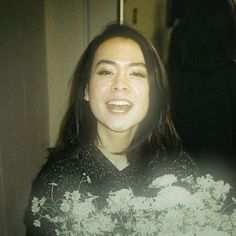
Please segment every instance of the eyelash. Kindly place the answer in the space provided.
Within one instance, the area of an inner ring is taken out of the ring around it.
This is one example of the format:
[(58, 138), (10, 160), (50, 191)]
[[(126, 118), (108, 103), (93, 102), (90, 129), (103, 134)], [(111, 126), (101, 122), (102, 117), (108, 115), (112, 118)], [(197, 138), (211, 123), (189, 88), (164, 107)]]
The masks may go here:
[[(108, 70), (101, 70), (96, 73), (100, 76), (108, 76), (113, 75), (113, 72)], [(141, 78), (145, 78), (147, 76), (143, 73), (139, 72), (132, 72), (131, 71), (130, 76)]]
[(129, 75), (137, 77), (144, 78), (146, 77), (143, 73), (137, 72), (133, 72)]
[(108, 70), (101, 70), (100, 72), (99, 70), (97, 74), (100, 75), (102, 75), (106, 76), (114, 74), (110, 71)]

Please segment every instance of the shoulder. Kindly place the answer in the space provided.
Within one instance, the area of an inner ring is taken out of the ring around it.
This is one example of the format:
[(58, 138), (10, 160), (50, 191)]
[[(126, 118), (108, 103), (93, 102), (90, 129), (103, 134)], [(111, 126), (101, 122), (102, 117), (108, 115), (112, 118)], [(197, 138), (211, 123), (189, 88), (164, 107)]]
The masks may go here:
[(72, 186), (74, 182), (77, 182), (81, 177), (83, 173), (83, 171), (78, 159), (79, 158), (75, 155), (72, 156), (67, 158), (60, 157), (62, 156), (58, 156), (49, 157), (45, 164), (42, 166), (39, 172), (33, 182), (32, 187), (32, 194), (37, 196), (44, 195), (49, 195), (52, 185), (55, 186), (59, 186), (54, 189), (57, 191), (63, 190), (63, 192)]
[(78, 186), (81, 180), (84, 175), (88, 170), (91, 164), (91, 155), (93, 155), (93, 149), (88, 145), (80, 145), (74, 152), (69, 154), (67, 153), (56, 153), (48, 157), (46, 163), (42, 166), (33, 183), (32, 188), (32, 192), (37, 194), (43, 191), (49, 191), (51, 184), (55, 184), (58, 186), (56, 189), (60, 190), (60, 187), (62, 192), (69, 191), (74, 191)]
[(196, 163), (193, 159), (187, 152), (183, 151), (181, 151), (178, 157), (173, 160), (168, 166), (167, 168), (169, 172), (172, 172), (179, 177), (185, 177), (190, 175), (194, 175), (195, 176), (199, 175), (199, 169)]
[(46, 163), (42, 166), (38, 176), (44, 178), (50, 178), (51, 175), (56, 175), (54, 174), (60, 175), (65, 174), (69, 172), (73, 172), (76, 171), (77, 168), (80, 167), (79, 163), (79, 159), (77, 154), (74, 154), (68, 157), (60, 155), (56, 155), (48, 158)]
[(63, 151), (56, 152), (50, 155), (47, 159), (46, 163), (41, 167), (40, 172), (39, 172), (37, 177), (45, 179), (50, 179), (50, 177), (55, 175), (58, 177), (65, 175), (76, 173), (80, 172), (83, 168), (83, 162), (87, 155), (88, 149), (86, 147), (79, 145), (78, 148), (73, 151), (69, 152), (61, 152)]
[(192, 175), (196, 176), (199, 175), (199, 169), (196, 163), (188, 153), (182, 150), (178, 153), (180, 154), (170, 156), (166, 150), (166, 149), (161, 150), (162, 155), (161, 153), (160, 155), (160, 151), (155, 155), (151, 163), (151, 169), (159, 176), (167, 174), (173, 174), (180, 178)]

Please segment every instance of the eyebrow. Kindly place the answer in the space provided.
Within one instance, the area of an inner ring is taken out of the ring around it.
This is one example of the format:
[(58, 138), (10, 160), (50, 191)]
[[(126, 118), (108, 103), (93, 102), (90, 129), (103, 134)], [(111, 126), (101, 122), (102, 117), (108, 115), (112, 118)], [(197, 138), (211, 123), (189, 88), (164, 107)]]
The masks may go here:
[[(106, 64), (115, 65), (116, 63), (116, 62), (109, 60), (99, 60), (101, 61), (97, 62), (96, 67), (100, 65), (101, 64)], [(142, 62), (135, 62), (133, 63), (128, 63), (129, 66), (142, 66), (146, 68), (146, 64)]]

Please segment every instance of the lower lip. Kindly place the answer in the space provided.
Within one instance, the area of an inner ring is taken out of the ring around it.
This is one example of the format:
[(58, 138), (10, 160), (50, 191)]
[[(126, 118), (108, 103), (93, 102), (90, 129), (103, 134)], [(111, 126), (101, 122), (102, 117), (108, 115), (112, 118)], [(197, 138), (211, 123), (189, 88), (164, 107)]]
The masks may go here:
[(120, 114), (122, 115), (127, 113), (131, 110), (132, 106), (130, 105), (126, 106), (128, 105), (117, 106), (119, 105), (111, 105), (107, 104), (106, 106), (109, 112), (113, 113), (114, 114)]

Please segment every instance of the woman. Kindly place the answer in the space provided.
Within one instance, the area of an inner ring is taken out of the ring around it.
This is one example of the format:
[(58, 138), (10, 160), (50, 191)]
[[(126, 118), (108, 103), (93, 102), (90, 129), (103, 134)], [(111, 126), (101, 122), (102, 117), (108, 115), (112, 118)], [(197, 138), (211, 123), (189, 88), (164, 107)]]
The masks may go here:
[[(81, 59), (74, 76), (75, 83), (72, 101), (61, 137), (55, 150), (41, 170), (33, 184), (31, 196), (51, 196), (51, 183), (57, 184), (54, 189), (54, 198), (58, 199), (67, 191), (79, 190), (84, 193), (88, 192), (103, 197), (110, 191), (131, 187), (136, 194), (145, 194), (145, 187), (156, 177), (170, 172), (180, 176), (186, 176), (195, 172), (195, 166), (191, 159), (181, 151), (180, 141), (174, 127), (169, 113), (168, 88), (163, 68), (160, 59), (151, 43), (142, 35), (130, 27), (123, 25), (114, 24), (109, 26), (89, 44)], [(30, 211), (28, 211), (26, 219), (28, 235), (51, 235), (45, 224), (40, 228), (41, 232), (32, 226), (32, 221)], [(88, 181), (84, 181), (84, 175), (88, 177)]]

